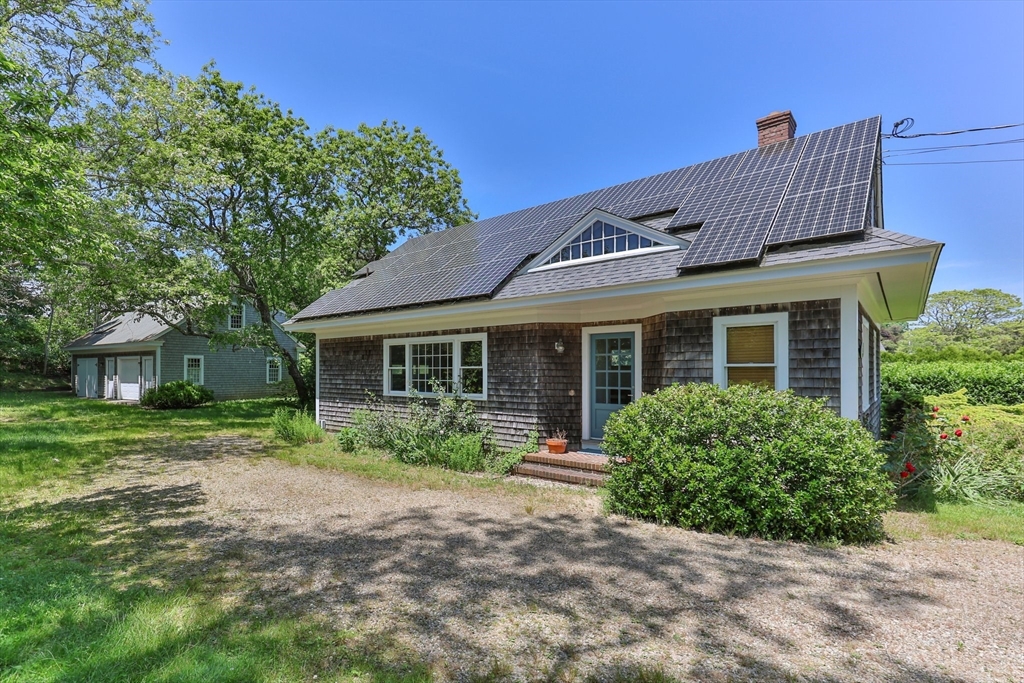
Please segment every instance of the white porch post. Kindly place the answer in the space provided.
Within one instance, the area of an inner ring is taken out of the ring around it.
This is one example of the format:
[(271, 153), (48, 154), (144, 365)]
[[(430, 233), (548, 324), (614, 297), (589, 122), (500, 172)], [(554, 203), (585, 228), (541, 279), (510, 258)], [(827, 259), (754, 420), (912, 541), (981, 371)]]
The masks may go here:
[(318, 425), (320, 423), (319, 405), (320, 401), (320, 342), (319, 335), (317, 335), (315, 345), (315, 419)]
[(840, 392), (841, 402), (840, 413), (842, 417), (858, 420), (859, 414), (858, 406), (859, 400), (858, 394), (859, 382), (858, 372), (859, 364), (858, 332), (859, 304), (857, 286), (851, 286), (843, 289), (841, 297), (841, 332), (840, 363), (841, 377)]

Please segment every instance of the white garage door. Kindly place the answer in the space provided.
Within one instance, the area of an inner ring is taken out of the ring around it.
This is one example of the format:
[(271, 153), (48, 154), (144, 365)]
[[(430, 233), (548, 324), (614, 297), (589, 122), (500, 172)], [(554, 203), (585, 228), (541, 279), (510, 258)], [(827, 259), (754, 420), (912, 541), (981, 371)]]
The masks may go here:
[(138, 400), (140, 396), (140, 360), (138, 357), (118, 358), (118, 377), (120, 389), (120, 398), (124, 400)]
[(80, 358), (77, 362), (77, 393), (79, 397), (95, 398), (97, 394), (98, 379), (97, 362), (97, 358)]

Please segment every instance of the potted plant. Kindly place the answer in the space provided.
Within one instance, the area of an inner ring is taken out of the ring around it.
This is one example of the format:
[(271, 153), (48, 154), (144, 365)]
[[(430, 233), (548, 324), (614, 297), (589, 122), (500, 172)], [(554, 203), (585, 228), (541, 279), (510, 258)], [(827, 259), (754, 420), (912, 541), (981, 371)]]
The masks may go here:
[(555, 430), (552, 438), (547, 438), (546, 443), (548, 450), (551, 454), (560, 454), (565, 453), (567, 444), (566, 437), (568, 433), (564, 430)]

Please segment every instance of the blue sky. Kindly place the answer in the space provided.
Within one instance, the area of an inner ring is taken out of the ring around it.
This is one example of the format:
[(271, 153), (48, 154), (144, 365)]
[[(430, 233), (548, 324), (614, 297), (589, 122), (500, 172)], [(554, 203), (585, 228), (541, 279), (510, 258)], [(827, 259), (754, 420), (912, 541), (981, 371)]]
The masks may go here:
[[(213, 59), (226, 77), (253, 85), (318, 128), (328, 125), (345, 128), (392, 119), (424, 129), (460, 171), (471, 207), (483, 218), (739, 151), (756, 145), (755, 119), (774, 110), (792, 109), (800, 135), (880, 113), (885, 133), (895, 120), (915, 117), (917, 133), (1024, 122), (1024, 2), (898, 3), (466, 3), (201, 2), (156, 0), (152, 7), (161, 33), (171, 43), (160, 51), (160, 61), (172, 71), (192, 75)], [(933, 289), (995, 287), (1024, 295), (1024, 162), (886, 167), (884, 171), (885, 227), (946, 242)], [(1007, 144), (891, 158), (894, 163), (1024, 158), (1023, 144)], [(1024, 127), (1001, 131), (885, 143), (893, 150), (1024, 138)]]

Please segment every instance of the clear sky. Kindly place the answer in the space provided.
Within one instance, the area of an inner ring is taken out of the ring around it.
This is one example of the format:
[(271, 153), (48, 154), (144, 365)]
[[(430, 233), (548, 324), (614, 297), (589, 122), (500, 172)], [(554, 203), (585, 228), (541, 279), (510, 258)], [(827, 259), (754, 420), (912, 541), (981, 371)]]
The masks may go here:
[[(914, 134), (1024, 122), (1024, 2), (848, 3), (465, 3), (219, 2), (156, 0), (152, 6), (159, 29), (170, 44), (160, 50), (160, 61), (172, 71), (193, 75), (213, 59), (226, 77), (252, 85), (317, 127), (347, 127), (390, 119), (425, 130), (460, 172), (471, 208), (484, 218), (755, 147), (755, 119), (774, 110), (792, 109), (800, 134), (880, 114), (884, 133), (901, 117), (915, 118)], [(1024, 162), (884, 167), (885, 227), (946, 242), (933, 289), (995, 287), (1024, 295)], [(1024, 144), (1014, 143), (893, 157), (890, 162), (939, 162), (1024, 158)], [(937, 138), (884, 141), (887, 151), (1024, 138), (1024, 128)]]

